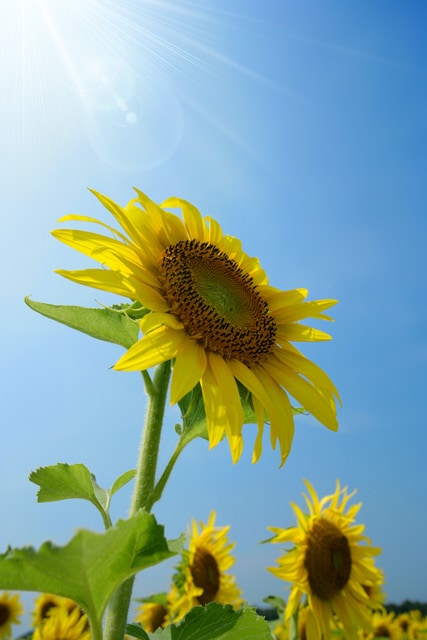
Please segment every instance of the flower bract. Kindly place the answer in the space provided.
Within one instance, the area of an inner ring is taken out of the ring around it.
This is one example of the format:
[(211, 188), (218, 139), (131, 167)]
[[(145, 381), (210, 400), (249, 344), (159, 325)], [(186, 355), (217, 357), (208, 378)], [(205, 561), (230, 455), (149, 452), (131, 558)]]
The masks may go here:
[[(99, 262), (103, 268), (71, 271), (59, 270), (60, 274), (78, 283), (114, 293), (140, 302), (147, 312), (140, 321), (142, 336), (116, 363), (115, 369), (124, 371), (145, 370), (169, 360), (173, 361), (170, 403), (175, 404), (199, 384), (203, 396), (210, 447), (215, 446), (226, 434), (234, 461), (239, 460), (243, 446), (243, 427), (242, 388), (249, 392), (258, 431), (254, 446), (253, 462), (261, 456), (264, 425), (269, 422), (271, 446), (279, 444), (281, 464), (285, 461), (291, 447), (294, 425), (290, 396), (324, 425), (333, 430), (337, 430), (336, 402), (339, 398), (337, 390), (326, 373), (301, 353), (292, 343), (330, 339), (330, 335), (300, 322), (308, 318), (331, 320), (324, 312), (337, 302), (331, 299), (307, 301), (307, 289), (281, 290), (269, 285), (268, 279), (257, 258), (247, 256), (237, 238), (224, 234), (218, 222), (209, 217), (205, 217), (189, 202), (173, 197), (158, 205), (137, 189), (137, 197), (123, 207), (101, 194), (95, 194), (113, 216), (119, 228), (115, 229), (101, 221), (81, 215), (68, 215), (60, 220), (96, 224), (109, 234), (71, 229), (55, 230), (53, 236)], [(180, 208), (182, 217), (168, 210)]]
[(284, 616), (288, 619), (297, 611), (302, 600), (306, 600), (305, 620), (307, 640), (318, 640), (329, 637), (331, 624), (338, 620), (346, 638), (354, 638), (357, 625), (368, 629), (371, 625), (371, 612), (380, 607), (384, 596), (381, 589), (383, 578), (382, 572), (375, 566), (374, 558), (381, 550), (371, 546), (369, 539), (363, 534), (365, 526), (356, 524), (355, 518), (362, 504), (347, 506), (354, 493), (349, 494), (346, 488), (341, 489), (338, 481), (334, 493), (320, 499), (309, 482), (305, 481), (309, 496), (304, 495), (308, 509), (308, 514), (292, 503), (297, 521), (296, 526), (288, 528), (268, 527), (274, 534), (273, 543), (288, 543), (292, 545), (277, 561), (279, 566), (268, 569), (275, 575), (292, 585)]

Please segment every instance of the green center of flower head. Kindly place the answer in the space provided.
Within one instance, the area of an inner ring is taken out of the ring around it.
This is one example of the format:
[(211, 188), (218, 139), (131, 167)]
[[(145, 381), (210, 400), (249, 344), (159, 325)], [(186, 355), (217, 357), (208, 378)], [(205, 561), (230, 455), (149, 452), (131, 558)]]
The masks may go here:
[(350, 548), (347, 538), (337, 526), (323, 517), (315, 522), (307, 534), (307, 548), (305, 556), (304, 565), (307, 571), (309, 585), (313, 594), (323, 601), (331, 601), (346, 585), (350, 577), (352, 562)]
[(197, 598), (199, 604), (204, 605), (214, 601), (220, 586), (220, 574), (217, 562), (213, 556), (207, 551), (201, 548), (197, 548), (191, 567), (191, 572), (194, 583), (197, 587), (202, 588), (203, 592)]
[(269, 311), (268, 304), (262, 297), (251, 276), (243, 271), (226, 253), (219, 250), (215, 245), (193, 239), (170, 245), (164, 252), (160, 268), (160, 278), (172, 312), (180, 319), (189, 335), (200, 341), (205, 349), (218, 353), (225, 359), (237, 359), (249, 366), (262, 362), (270, 353), (275, 343), (276, 331), (276, 324)]

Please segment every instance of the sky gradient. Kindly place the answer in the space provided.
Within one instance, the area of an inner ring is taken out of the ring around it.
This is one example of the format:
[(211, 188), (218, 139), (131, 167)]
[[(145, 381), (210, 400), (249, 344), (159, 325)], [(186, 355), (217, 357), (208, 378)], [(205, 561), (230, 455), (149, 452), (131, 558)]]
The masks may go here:
[[(247, 254), (258, 256), (273, 286), (283, 289), (306, 287), (311, 299), (338, 298), (339, 304), (331, 311), (336, 323), (324, 327), (334, 340), (300, 347), (304, 353), (328, 372), (340, 391), (339, 432), (331, 433), (308, 416), (297, 417), (293, 451), (284, 467), (266, 439), (261, 461), (251, 465), (255, 426), (245, 426), (245, 448), (241, 461), (233, 466), (226, 441), (210, 452), (205, 441), (192, 442), (179, 461), (155, 514), (169, 538), (177, 536), (194, 519), (205, 521), (215, 508), (218, 524), (231, 524), (230, 538), (236, 542), (235, 574), (246, 598), (255, 605), (272, 592), (286, 597), (285, 585), (266, 571), (280, 552), (278, 545), (260, 545), (268, 526), (292, 526), (290, 500), (302, 505), (303, 478), (308, 478), (320, 495), (333, 492), (337, 477), (364, 503), (358, 518), (375, 546), (383, 547), (377, 563), (385, 572), (387, 601), (427, 600), (425, 429), (426, 337), (426, 142), (427, 82), (426, 5), (421, 2), (403, 3), (392, 0), (352, 2), (204, 0), (170, 2), (38, 0), (31, 4), (22, 0), (10, 4), (0, 26), (0, 69), (4, 98), (0, 104), (3, 248), (1, 254), (2, 445), (0, 449), (0, 547), (39, 545), (47, 538), (64, 545), (79, 526), (101, 531), (102, 523), (92, 506), (77, 502), (36, 504), (36, 487), (27, 480), (32, 469), (58, 462), (84, 462), (106, 488), (120, 474), (135, 465), (145, 402), (139, 374), (111, 371), (123, 349), (90, 338), (35, 314), (22, 302), (25, 295), (51, 303), (93, 306), (121, 301), (114, 297), (64, 281), (53, 270), (82, 268), (90, 263), (49, 235), (59, 217), (68, 213), (105, 216), (88, 188), (96, 189), (125, 205), (135, 185), (157, 202), (176, 194), (218, 220), (225, 233), (239, 237)], [(135, 596), (167, 590), (173, 560), (139, 576)], [(164, 428), (160, 464), (165, 464), (175, 442), (176, 409), (171, 409)], [(125, 517), (131, 490), (124, 489), (113, 502), (113, 517)]]

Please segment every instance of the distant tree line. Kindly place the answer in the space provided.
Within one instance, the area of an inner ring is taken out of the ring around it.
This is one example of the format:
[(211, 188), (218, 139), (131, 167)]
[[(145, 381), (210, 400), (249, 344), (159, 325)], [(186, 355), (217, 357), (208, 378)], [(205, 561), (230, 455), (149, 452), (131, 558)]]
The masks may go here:
[(427, 602), (423, 602), (410, 600), (406, 600), (400, 604), (388, 603), (384, 606), (388, 612), (392, 612), (398, 615), (402, 613), (406, 613), (413, 610), (419, 610), (424, 617), (427, 616)]

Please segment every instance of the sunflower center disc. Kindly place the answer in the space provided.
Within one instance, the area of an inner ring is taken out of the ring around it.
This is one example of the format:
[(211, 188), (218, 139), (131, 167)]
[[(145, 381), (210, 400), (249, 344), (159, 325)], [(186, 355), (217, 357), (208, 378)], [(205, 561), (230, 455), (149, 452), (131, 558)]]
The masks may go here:
[(330, 601), (344, 588), (349, 579), (352, 565), (350, 548), (347, 538), (335, 524), (325, 519), (321, 519), (315, 523), (307, 534), (308, 542), (304, 563), (308, 576), (309, 585), (313, 594), (323, 601)]
[(208, 552), (202, 549), (198, 548), (195, 553), (195, 557), (191, 566), (191, 571), (193, 578), (194, 584), (198, 587), (203, 589), (203, 593), (197, 598), (199, 603), (203, 605), (213, 601), (219, 589), (220, 583), (220, 575), (217, 563), (214, 557)]
[(0, 603), (0, 625), (4, 625), (8, 620), (10, 616), (10, 611), (9, 607), (4, 604)]
[(162, 604), (158, 603), (151, 610), (151, 617), (150, 621), (151, 627), (151, 631), (155, 631), (159, 628), (165, 623), (167, 615), (167, 610)]
[(171, 311), (180, 319), (189, 335), (200, 341), (205, 349), (218, 353), (225, 359), (237, 359), (248, 366), (259, 364), (269, 355), (275, 342), (276, 332), (276, 324), (269, 311), (268, 304), (261, 296), (251, 276), (243, 271), (226, 253), (219, 250), (215, 245), (193, 239), (176, 243), (167, 247), (164, 252), (160, 268), (160, 277), (166, 298), (171, 306)]
[(375, 629), (375, 637), (378, 638), (387, 638), (391, 637), (390, 629), (385, 625), (383, 624), (379, 624)]

